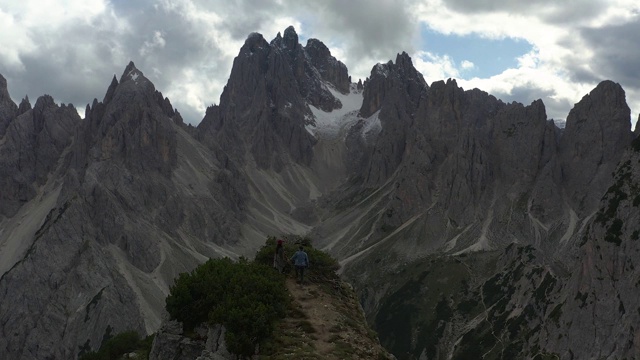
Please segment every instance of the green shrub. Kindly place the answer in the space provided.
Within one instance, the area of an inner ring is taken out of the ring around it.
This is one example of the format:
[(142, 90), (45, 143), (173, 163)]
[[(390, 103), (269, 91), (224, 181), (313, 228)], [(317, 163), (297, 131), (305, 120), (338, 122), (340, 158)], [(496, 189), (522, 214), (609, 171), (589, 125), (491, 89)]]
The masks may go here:
[(191, 330), (200, 323), (221, 324), (227, 329), (225, 340), (230, 351), (238, 355), (244, 356), (253, 355), (256, 345), (271, 336), (276, 320), (285, 316), (289, 300), (283, 277), (272, 269), (262, 264), (247, 261), (243, 259), (236, 263), (225, 257), (224, 259), (212, 259), (201, 265), (189, 273), (180, 274), (166, 299), (166, 308), (172, 318), (182, 322), (187, 331)]

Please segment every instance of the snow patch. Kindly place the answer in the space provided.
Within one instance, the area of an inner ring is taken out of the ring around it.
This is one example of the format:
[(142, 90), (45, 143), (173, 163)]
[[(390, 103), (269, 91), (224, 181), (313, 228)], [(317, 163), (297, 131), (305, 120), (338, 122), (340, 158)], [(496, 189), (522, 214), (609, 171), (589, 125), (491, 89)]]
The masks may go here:
[(326, 112), (311, 105), (308, 105), (312, 113), (315, 120), (315, 124), (307, 118), (304, 119), (311, 124), (306, 126), (307, 131), (316, 136), (320, 134), (322, 135), (337, 136), (340, 131), (344, 126), (358, 120), (358, 113), (363, 101), (363, 96), (361, 92), (353, 91), (346, 95), (339, 92), (331, 86), (326, 86), (332, 95), (342, 103), (342, 108), (334, 110), (330, 112)]
[(135, 70), (132, 70), (127, 74), (133, 81), (137, 83), (137, 80), (140, 74), (134, 69)]
[(379, 63), (375, 65), (374, 70), (375, 71), (381, 74), (386, 77), (389, 75), (389, 71), (387, 66), (384, 64)]

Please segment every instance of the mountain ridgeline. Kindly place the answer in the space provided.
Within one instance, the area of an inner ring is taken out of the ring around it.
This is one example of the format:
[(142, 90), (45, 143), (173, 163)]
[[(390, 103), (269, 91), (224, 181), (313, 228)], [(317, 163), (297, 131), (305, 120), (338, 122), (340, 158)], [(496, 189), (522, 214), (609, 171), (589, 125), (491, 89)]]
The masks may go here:
[(365, 81), (353, 82), (344, 66), (320, 40), (309, 39), (304, 47), (292, 26), (268, 42), (258, 33), (250, 34), (239, 52), (218, 105), (210, 106), (197, 128), (184, 123), (179, 113), (131, 61), (118, 80), (115, 75), (102, 101), (94, 100), (81, 119), (72, 105), (58, 105), (46, 94), (32, 107), (27, 97), (18, 105), (11, 100), (5, 78), (0, 79), (0, 357), (15, 359), (72, 358), (97, 348), (114, 334), (131, 329), (145, 335), (158, 330), (164, 316), (164, 300), (176, 276), (212, 258), (252, 256), (269, 234), (300, 234), (314, 239), (314, 247), (327, 251), (340, 261), (342, 277), (352, 283), (369, 320), (379, 334), (382, 344), (400, 359), (461, 359), (482, 354), (485, 359), (526, 358), (640, 358), (638, 294), (640, 229), (640, 146), (630, 126), (631, 115), (621, 85), (605, 80), (574, 105), (562, 130), (548, 119), (541, 99), (530, 104), (506, 103), (478, 89), (464, 90), (452, 79), (427, 83), (405, 52), (385, 64), (376, 64)]

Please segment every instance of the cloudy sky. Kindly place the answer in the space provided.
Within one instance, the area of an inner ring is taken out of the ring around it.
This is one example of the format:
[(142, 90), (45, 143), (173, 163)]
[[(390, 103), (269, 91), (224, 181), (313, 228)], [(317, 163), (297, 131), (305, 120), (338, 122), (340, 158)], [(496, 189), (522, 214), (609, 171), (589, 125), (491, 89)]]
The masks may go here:
[(207, 105), (217, 103), (231, 69), (232, 62), (248, 34), (259, 31), (269, 41), (291, 24), (295, 27), (303, 46), (310, 37), (322, 40), (337, 58), (346, 64), (354, 80), (367, 77), (374, 64), (394, 59), (398, 52), (407, 51), (428, 83), (452, 77), (465, 89), (477, 87), (505, 101), (517, 101), (528, 104), (539, 97), (544, 100), (549, 118), (564, 120), (572, 106), (602, 80), (609, 79), (620, 83), (625, 89), (634, 124), (640, 110), (640, 8), (634, 0), (382, 0), (235, 0), (0, 0), (0, 73), (8, 80), (11, 97), (17, 102), (27, 94), (33, 102), (42, 94), (51, 94), (58, 103), (73, 103), (80, 111), (95, 98), (102, 99), (113, 75), (120, 76), (131, 59), (183, 115), (186, 121), (196, 125), (202, 118)]

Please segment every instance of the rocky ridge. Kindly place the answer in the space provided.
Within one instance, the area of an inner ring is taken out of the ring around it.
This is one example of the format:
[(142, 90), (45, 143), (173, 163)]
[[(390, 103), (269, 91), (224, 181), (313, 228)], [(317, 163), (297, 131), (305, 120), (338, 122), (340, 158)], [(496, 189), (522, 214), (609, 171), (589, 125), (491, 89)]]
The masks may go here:
[[(351, 358), (356, 359), (393, 359), (392, 355), (380, 346), (377, 336), (368, 325), (353, 289), (346, 283), (340, 281), (335, 284), (312, 282), (302, 286), (289, 277), (286, 284), (292, 302), (287, 316), (278, 323), (274, 332), (274, 342), (277, 348), (269, 355), (269, 359), (310, 358), (335, 359)], [(191, 336), (183, 333), (182, 324), (174, 320), (164, 322), (155, 338), (149, 360), (179, 359), (215, 360), (236, 359), (228, 350), (224, 339), (225, 329), (221, 325), (209, 326), (203, 325), (196, 328)], [(265, 356), (255, 355), (256, 360)]]

